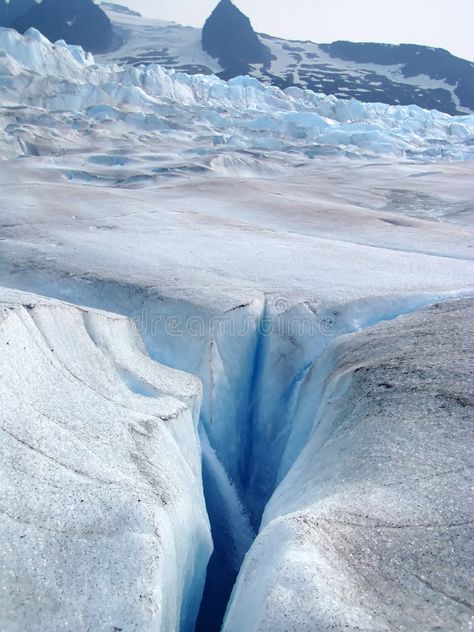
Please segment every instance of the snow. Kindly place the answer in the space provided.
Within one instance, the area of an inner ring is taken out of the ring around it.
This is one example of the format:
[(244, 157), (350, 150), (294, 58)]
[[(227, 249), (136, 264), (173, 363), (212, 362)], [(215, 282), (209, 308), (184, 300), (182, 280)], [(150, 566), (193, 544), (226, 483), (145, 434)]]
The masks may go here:
[(201, 41), (201, 29), (183, 26), (175, 23), (125, 14), (116, 10), (111, 6), (102, 6), (111, 20), (116, 31), (122, 40), (122, 44), (117, 50), (98, 56), (102, 63), (110, 63), (133, 64), (159, 62), (172, 65), (177, 69), (193, 66), (203, 69), (207, 74), (212, 72), (217, 73), (222, 70), (218, 62), (202, 50)]
[[(136, 629), (160, 629), (175, 629), (182, 611), (193, 619), (211, 546), (201, 490), (197, 421), (203, 450), (208, 513), (224, 530), (213, 540), (224, 560), (215, 570), (214, 583), (231, 584), (263, 513), (271, 523), (274, 491), (303, 455), (331, 365), (332, 340), (436, 302), (474, 294), (472, 160), (473, 117), (453, 117), (416, 108), (343, 101), (294, 88), (283, 92), (248, 77), (225, 82), (210, 76), (190, 76), (153, 65), (134, 68), (102, 65), (63, 44), (52, 45), (34, 33), (24, 36), (1, 30), (0, 127), (2, 203), (0, 207), (0, 284), (122, 314), (134, 319), (152, 359), (129, 348), (130, 321), (45, 300), (35, 311), (46, 316), (52, 304), (57, 315), (37, 332), (28, 311), (15, 306), (29, 332), (15, 331), (16, 345), (43, 349), (45, 334), (63, 354), (57, 366), (35, 358), (30, 406), (38, 409), (43, 381), (48, 406), (63, 406), (61, 421), (88, 447), (90, 424), (97, 424), (100, 442), (110, 433), (108, 453), (92, 452), (87, 464), (102, 476), (112, 468), (120, 479), (143, 489), (174, 485), (174, 502), (164, 508), (153, 505), (139, 523), (163, 532), (161, 554), (178, 555), (164, 569), (143, 546), (131, 560), (115, 550), (120, 580), (156, 587), (145, 614), (122, 590), (123, 621)], [(140, 439), (148, 456), (147, 477), (133, 468), (126, 419), (156, 411), (166, 418), (154, 435)], [(94, 599), (90, 608), (85, 598), (67, 606), (75, 622), (82, 613), (110, 617), (107, 599)], [(16, 367), (8, 386), (21, 408), (18, 385), (24, 383), (24, 368), (10, 355), (0, 359)], [(80, 573), (91, 567), (106, 585), (111, 565), (101, 572), (86, 551)], [(198, 377), (204, 387), (201, 406), (196, 379), (156, 365), (156, 361)], [(134, 502), (118, 493), (118, 517)], [(275, 560), (288, 542), (275, 531)], [(51, 433), (44, 435), (56, 451), (63, 445)], [(71, 568), (60, 558), (68, 583), (74, 578)], [(49, 395), (61, 386), (65, 401)], [(95, 548), (111, 556), (109, 542)], [(309, 395), (306, 379), (317, 374)], [(95, 504), (84, 520), (99, 515)], [(17, 304), (37, 298), (8, 298)], [(81, 415), (70, 417), (79, 401)], [(63, 490), (71, 484), (57, 475)]]

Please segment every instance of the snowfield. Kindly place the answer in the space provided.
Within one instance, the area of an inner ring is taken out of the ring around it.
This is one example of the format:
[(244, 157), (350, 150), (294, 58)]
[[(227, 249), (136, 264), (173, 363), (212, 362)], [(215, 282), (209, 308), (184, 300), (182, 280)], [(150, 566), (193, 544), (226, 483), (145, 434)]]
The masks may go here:
[[(2, 302), (0, 362), (1, 421), (5, 492), (0, 517), (5, 594), (0, 597), (0, 628), (62, 630), (66, 620), (76, 630), (193, 630), (200, 602), (197, 630), (219, 630), (237, 577), (224, 630), (422, 629), (458, 630), (467, 626), (469, 597), (466, 583), (468, 522), (465, 518), (467, 469), (472, 398), (464, 353), (472, 346), (469, 297), (474, 295), (473, 230), (474, 117), (348, 101), (296, 89), (281, 91), (244, 76), (226, 83), (213, 76), (190, 76), (153, 65), (134, 68), (99, 64), (79, 48), (50, 43), (32, 29), (25, 36), (0, 28), (0, 283)], [(420, 562), (421, 541), (437, 552)], [(446, 305), (424, 313), (418, 310), (446, 300)], [(459, 378), (455, 385), (445, 374), (443, 365)]]

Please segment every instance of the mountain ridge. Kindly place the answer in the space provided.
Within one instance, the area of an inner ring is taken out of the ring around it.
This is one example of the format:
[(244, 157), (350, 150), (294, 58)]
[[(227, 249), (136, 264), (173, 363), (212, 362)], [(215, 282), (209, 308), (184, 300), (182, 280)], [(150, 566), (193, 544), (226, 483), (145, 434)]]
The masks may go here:
[[(411, 45), (398, 45), (371, 43), (348, 43), (356, 48), (362, 46), (365, 52), (373, 57), (371, 62), (343, 59), (335, 56), (339, 42), (320, 44), (307, 40), (288, 40), (263, 33), (255, 33), (270, 56), (259, 62), (247, 61), (237, 69), (211, 49), (212, 57), (202, 46), (203, 30), (193, 27), (187, 27), (174, 23), (125, 15), (108, 2), (103, 7), (123, 41), (123, 45), (114, 52), (98, 57), (103, 61), (124, 63), (136, 66), (149, 63), (157, 63), (167, 68), (192, 74), (215, 74), (226, 80), (241, 74), (247, 74), (261, 81), (284, 89), (293, 86), (347, 99), (353, 98), (365, 102), (380, 102), (392, 105), (405, 105), (414, 104), (425, 109), (434, 109), (453, 115), (474, 114), (474, 75), (474, 63), (457, 57), (442, 49)], [(432, 63), (431, 76), (411, 76), (402, 69), (411, 61), (404, 46), (413, 47), (423, 52)], [(396, 54), (405, 54), (405, 63), (385, 65), (376, 58), (385, 50), (395, 50)], [(440, 50), (442, 51), (450, 68), (446, 78), (434, 78)], [(379, 53), (373, 53), (372, 45), (378, 46)]]

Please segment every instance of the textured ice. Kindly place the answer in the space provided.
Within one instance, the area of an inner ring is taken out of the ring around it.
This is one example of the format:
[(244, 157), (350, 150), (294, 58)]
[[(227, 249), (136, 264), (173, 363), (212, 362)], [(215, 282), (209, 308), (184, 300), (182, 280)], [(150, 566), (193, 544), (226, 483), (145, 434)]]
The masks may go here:
[[(466, 158), (473, 155), (474, 118), (470, 116), (453, 117), (433, 111), (425, 111), (416, 106), (399, 107), (342, 100), (292, 87), (283, 92), (276, 88), (265, 86), (252, 77), (239, 77), (226, 83), (214, 76), (190, 75), (165, 70), (157, 65), (123, 68), (116, 66), (94, 65), (92, 58), (76, 47), (68, 47), (62, 41), (53, 45), (32, 28), (23, 36), (10, 29), (0, 29), (0, 49), (3, 53), (0, 86), (2, 103), (23, 107), (14, 111), (15, 130), (20, 122), (31, 125), (32, 113), (25, 106), (61, 112), (60, 120), (63, 125), (86, 134), (93, 121), (121, 123), (136, 130), (155, 132), (164, 130), (189, 135), (191, 122), (194, 137), (200, 133), (223, 135), (221, 142), (251, 147), (257, 137), (260, 148), (298, 151), (304, 154), (308, 144), (332, 147), (340, 153), (356, 151), (376, 155), (423, 157)], [(41, 128), (41, 110), (32, 114)], [(4, 143), (13, 132), (6, 126)]]
[[(472, 462), (472, 427), (474, 396), (472, 376), (474, 304), (466, 301), (437, 307), (336, 341), (326, 356), (329, 374), (325, 381), (320, 409), (313, 397), (312, 436), (265, 509), (261, 530), (242, 567), (223, 628), (224, 632), (359, 630), (466, 630), (470, 627), (473, 595), (470, 574), (473, 558), (471, 537), (472, 511), (469, 468)], [(294, 414), (295, 424), (306, 409), (320, 378), (319, 366), (307, 373)]]
[[(202, 387), (195, 378), (153, 363), (146, 354), (135, 327), (125, 318), (2, 289), (0, 293), (0, 454), (1, 483), (0, 518), (0, 611), (1, 629), (10, 631), (41, 630), (191, 630), (196, 615), (211, 547), (209, 527), (202, 491), (200, 448), (196, 429)], [(125, 375), (148, 388), (148, 398), (131, 386)]]

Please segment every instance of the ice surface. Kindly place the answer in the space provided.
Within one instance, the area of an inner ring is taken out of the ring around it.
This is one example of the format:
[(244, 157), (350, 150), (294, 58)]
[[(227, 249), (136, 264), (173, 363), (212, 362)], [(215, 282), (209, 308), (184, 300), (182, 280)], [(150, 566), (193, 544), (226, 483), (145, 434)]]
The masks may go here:
[[(24, 38), (10, 31), (0, 31), (4, 54), (0, 59), (0, 158), (0, 283), (133, 317), (153, 360), (198, 376), (204, 386), (200, 420), (208, 510), (212, 518), (216, 548), (207, 585), (222, 587), (220, 610), (274, 488), (294, 466), (306, 444), (332, 363), (330, 342), (337, 337), (420, 308), (437, 300), (472, 295), (474, 289), (472, 160), (472, 118), (448, 116), (422, 110), (347, 102), (299, 90), (278, 91), (245, 77), (225, 84), (214, 77), (191, 77), (152, 66), (132, 69), (97, 65), (78, 50), (49, 43), (33, 32)], [(174, 377), (143, 354), (131, 354), (124, 335), (105, 326), (111, 319), (85, 310), (77, 335), (87, 343), (74, 362), (95, 382), (97, 369), (84, 357), (87, 350), (115, 365), (106, 419), (114, 419), (116, 398), (126, 393), (127, 408), (153, 410), (166, 395), (181, 404), (184, 412), (170, 425), (179, 435), (167, 463), (183, 450), (191, 463), (200, 465), (195, 428), (198, 410), (192, 378), (180, 376), (178, 397)], [(200, 490), (192, 500), (180, 472), (176, 504), (182, 513), (169, 523), (168, 538), (188, 537), (180, 572), (191, 573), (192, 559), (197, 575), (207, 559), (209, 544)], [(199, 579), (187, 590), (178, 579), (170, 593), (197, 597)], [(179, 607), (165, 607), (166, 625), (175, 626)], [(206, 614), (201, 630), (215, 629), (216, 625)], [(160, 462), (162, 449), (153, 443), (149, 448)], [(198, 534), (193, 539), (183, 526), (195, 525)], [(59, 335), (51, 323), (47, 328), (50, 337)], [(128, 320), (114, 319), (127, 332)], [(317, 372), (310, 393), (306, 381)], [(133, 607), (132, 600), (123, 599), (123, 608)], [(118, 469), (128, 466), (124, 456)]]
[[(211, 546), (209, 527), (203, 498), (197, 420), (202, 387), (196, 379), (150, 361), (132, 323), (125, 318), (2, 289), (0, 293), (0, 427), (1, 431), (0, 570), (0, 595), (1, 629), (10, 631), (37, 630), (191, 630), (199, 606)], [(154, 398), (138, 395), (123, 378), (124, 371), (155, 391)]]
[[(166, 131), (189, 139), (191, 120), (193, 134), (224, 135), (220, 142), (249, 148), (257, 141), (261, 149), (292, 150), (304, 154), (308, 144), (332, 148), (340, 153), (362, 152), (371, 155), (407, 156), (433, 158), (467, 158), (473, 156), (472, 139), (474, 132), (474, 116), (451, 117), (434, 111), (428, 112), (416, 106), (399, 107), (342, 100), (291, 87), (284, 92), (272, 87), (266, 87), (251, 77), (239, 77), (226, 83), (214, 76), (190, 75), (168, 71), (156, 65), (127, 68), (94, 65), (91, 56), (83, 53), (76, 47), (68, 47), (62, 42), (53, 45), (33, 29), (23, 36), (10, 29), (0, 29), (0, 49), (4, 53), (0, 78), (2, 102), (22, 106), (21, 110), (15, 109), (15, 131), (21, 122), (30, 125), (32, 116), (41, 129), (46, 124), (41, 111), (31, 112), (26, 106), (61, 112), (58, 123), (86, 135), (95, 121), (112, 123), (108, 131), (123, 132), (123, 124), (133, 130), (153, 133)], [(11, 141), (12, 130), (6, 125), (4, 142)]]
[[(472, 460), (472, 424), (474, 397), (472, 377), (473, 303), (465, 301), (437, 307), (336, 341), (331, 351), (333, 358), (323, 390), (321, 409), (313, 408), (313, 430), (305, 448), (268, 503), (259, 535), (244, 562), (223, 627), (224, 632), (301, 630), (310, 632), (328, 630), (453, 630), (468, 629), (471, 618), (472, 590), (470, 579), (473, 553), (470, 538), (472, 519), (469, 467)], [(318, 369), (307, 374), (299, 404), (304, 406), (320, 378)], [(303, 412), (296, 407), (295, 420)]]

